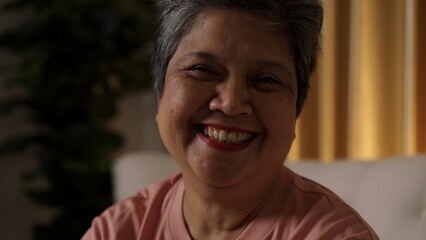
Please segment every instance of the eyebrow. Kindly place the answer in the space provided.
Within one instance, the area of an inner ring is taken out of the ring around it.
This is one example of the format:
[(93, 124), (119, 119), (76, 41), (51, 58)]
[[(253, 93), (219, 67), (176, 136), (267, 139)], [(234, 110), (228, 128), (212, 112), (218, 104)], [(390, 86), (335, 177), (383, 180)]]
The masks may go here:
[[(288, 68), (285, 64), (282, 64), (276, 61), (264, 60), (259, 60), (255, 61), (256, 64), (261, 66), (275, 68), (280, 70), (284, 72), (289, 76), (287, 77), (293, 77), (290, 70)], [(182, 57), (179, 61), (180, 62), (185, 60), (189, 58), (196, 57), (204, 58), (205, 59), (216, 62), (220, 62), (218, 57), (213, 54), (206, 52), (190, 52)]]
[(190, 52), (182, 57), (180, 61), (184, 60), (188, 58), (197, 57), (203, 58), (214, 61), (219, 62), (219, 59), (214, 55), (210, 53), (204, 52)]
[(267, 67), (276, 68), (286, 73), (289, 77), (293, 77), (290, 70), (288, 68), (285, 64), (281, 64), (277, 62), (273, 61), (263, 60), (259, 60), (255, 62), (257, 63), (256, 64)]

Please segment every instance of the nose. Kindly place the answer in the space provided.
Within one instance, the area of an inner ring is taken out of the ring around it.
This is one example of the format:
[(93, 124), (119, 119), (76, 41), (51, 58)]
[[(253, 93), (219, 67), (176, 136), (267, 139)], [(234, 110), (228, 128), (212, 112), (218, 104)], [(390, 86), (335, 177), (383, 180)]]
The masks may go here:
[(252, 114), (253, 111), (250, 100), (250, 95), (249, 90), (247, 85), (240, 82), (230, 80), (221, 82), (217, 87), (217, 94), (211, 100), (209, 106), (211, 111), (220, 111), (224, 113), (229, 116), (248, 115)]

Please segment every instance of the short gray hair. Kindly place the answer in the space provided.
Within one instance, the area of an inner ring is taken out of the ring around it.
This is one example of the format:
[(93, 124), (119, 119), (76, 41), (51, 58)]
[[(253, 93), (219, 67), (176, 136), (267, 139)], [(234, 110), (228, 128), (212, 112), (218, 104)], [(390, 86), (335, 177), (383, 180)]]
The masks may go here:
[(272, 24), (289, 39), (291, 49), (294, 61), (297, 78), (297, 89), (298, 95), (296, 103), (296, 113), (299, 115), (306, 99), (309, 86), (309, 79), (316, 65), (317, 55), (320, 48), (320, 35), (323, 19), (323, 8), (320, 0), (158, 0), (158, 25), (157, 36), (152, 57), (152, 68), (155, 88), (157, 92), (158, 98), (162, 96), (164, 89), (164, 82), (168, 64), (171, 58), (175, 52), (182, 38), (193, 25), (200, 13), (213, 9), (229, 9), (255, 13), (267, 16), (267, 20)]

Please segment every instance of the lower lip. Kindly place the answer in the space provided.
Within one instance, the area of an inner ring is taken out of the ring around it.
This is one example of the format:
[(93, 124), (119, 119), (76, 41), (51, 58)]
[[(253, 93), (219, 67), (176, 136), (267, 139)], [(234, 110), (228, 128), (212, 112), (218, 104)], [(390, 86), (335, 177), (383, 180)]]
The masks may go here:
[(248, 147), (252, 141), (252, 140), (246, 141), (248, 142), (234, 144), (230, 143), (222, 142), (216, 140), (208, 137), (200, 133), (199, 132), (199, 137), (209, 146), (215, 149), (225, 151), (237, 151), (242, 150)]

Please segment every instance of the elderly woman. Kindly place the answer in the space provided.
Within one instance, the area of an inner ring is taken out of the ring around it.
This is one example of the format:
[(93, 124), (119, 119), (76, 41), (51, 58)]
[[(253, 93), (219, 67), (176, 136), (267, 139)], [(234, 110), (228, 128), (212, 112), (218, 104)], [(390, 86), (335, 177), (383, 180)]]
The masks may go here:
[(312, 181), (298, 175), (282, 165), (295, 137), (295, 123), (306, 99), (310, 75), (314, 68), (319, 45), (319, 38), (322, 22), (322, 6), (317, 0), (159, 0), (159, 27), (157, 43), (153, 55), (153, 70), (158, 96), (158, 108), (157, 121), (162, 140), (173, 158), (177, 161), (182, 173), (167, 180), (155, 184), (107, 209), (103, 214), (95, 219), (83, 239), (173, 239), (177, 240), (202, 239), (378, 239), (374, 232), (360, 215), (329, 190)]

